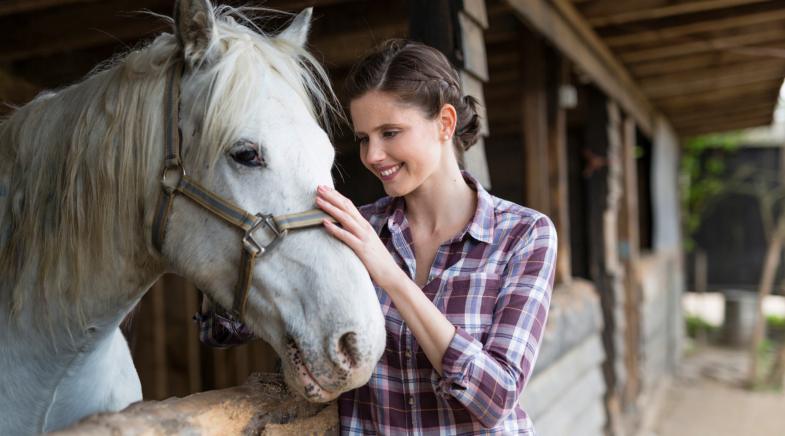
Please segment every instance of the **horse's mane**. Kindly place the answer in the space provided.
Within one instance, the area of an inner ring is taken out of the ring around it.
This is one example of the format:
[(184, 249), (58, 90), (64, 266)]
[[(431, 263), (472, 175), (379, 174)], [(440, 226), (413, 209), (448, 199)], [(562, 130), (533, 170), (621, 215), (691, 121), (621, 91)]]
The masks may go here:
[[(0, 275), (3, 279), (1, 301), (11, 297), (14, 311), (33, 298), (43, 305), (45, 300), (64, 295), (69, 298), (59, 298), (63, 307), (72, 304), (88, 281), (86, 266), (111, 253), (127, 253), (126, 262), (139, 262), (150, 254), (142, 238), (145, 190), (157, 185), (159, 174), (153, 172), (162, 164), (163, 100), (166, 73), (179, 59), (179, 49), (173, 34), (162, 34), (145, 46), (121, 56), (91, 73), (81, 82), (54, 93), (43, 93), (0, 123), (0, 205), (7, 205), (0, 213)], [(196, 159), (203, 159), (214, 164), (229, 144), (226, 140), (236, 133), (214, 128), (249, 107), (247, 88), (258, 73), (260, 62), (286, 79), (328, 131), (334, 119), (342, 116), (325, 71), (305, 49), (282, 38), (278, 39), (238, 22), (251, 23), (239, 9), (224, 6), (216, 9), (216, 43), (223, 54), (217, 61), (198, 66), (210, 80), (203, 89), (204, 119), (211, 124), (202, 126), (205, 145), (198, 148)], [(30, 288), (41, 291), (30, 294)]]

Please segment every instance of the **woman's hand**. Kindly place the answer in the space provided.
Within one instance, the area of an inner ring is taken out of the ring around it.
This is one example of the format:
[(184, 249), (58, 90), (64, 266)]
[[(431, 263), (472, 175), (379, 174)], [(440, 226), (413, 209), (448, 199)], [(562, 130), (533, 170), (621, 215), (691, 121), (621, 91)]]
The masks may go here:
[(328, 220), (323, 220), (324, 226), (328, 232), (351, 248), (364, 264), (372, 279), (381, 287), (386, 290), (391, 288), (391, 284), (395, 282), (403, 271), (398, 266), (370, 224), (350, 200), (332, 188), (320, 185), (317, 189), (317, 196), (316, 200), (318, 207), (336, 219), (342, 228)]

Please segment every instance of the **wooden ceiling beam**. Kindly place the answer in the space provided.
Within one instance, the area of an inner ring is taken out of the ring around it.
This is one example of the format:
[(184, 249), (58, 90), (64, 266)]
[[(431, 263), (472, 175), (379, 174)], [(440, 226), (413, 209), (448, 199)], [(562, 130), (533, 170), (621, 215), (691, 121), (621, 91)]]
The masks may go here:
[(651, 135), (653, 131), (654, 120), (659, 116), (647, 98), (639, 89), (627, 70), (609, 50), (571, 3), (567, 0), (506, 0), (518, 16), (543, 35), (568, 58), (590, 77), (608, 96), (620, 104), (624, 111), (631, 115), (645, 133)]
[(704, 91), (710, 92), (730, 86), (736, 86), (749, 83), (766, 82), (785, 78), (785, 63), (780, 61), (767, 63), (757, 63), (750, 65), (744, 65), (734, 68), (720, 68), (704, 70), (689, 74), (682, 74), (666, 75), (655, 79), (641, 80), (641, 90), (652, 99), (657, 99)]
[(731, 120), (720, 122), (715, 121), (697, 125), (689, 126), (683, 126), (677, 129), (678, 134), (683, 137), (695, 136), (712, 133), (719, 133), (770, 125), (772, 121), (770, 116), (758, 116), (760, 117)]
[(743, 123), (750, 120), (757, 120), (762, 118), (770, 120), (773, 118), (773, 108), (763, 108), (757, 110), (740, 113), (726, 114), (722, 114), (714, 116), (710, 116), (683, 121), (673, 124), (677, 130), (687, 130), (694, 127), (715, 124), (719, 125), (739, 123)]
[(675, 126), (719, 118), (731, 118), (746, 114), (766, 112), (774, 114), (775, 101), (756, 101), (752, 100), (747, 102), (736, 105), (727, 105), (719, 106), (699, 112), (677, 112), (669, 114)]
[(684, 100), (679, 104), (665, 105), (661, 104), (657, 106), (667, 115), (676, 117), (684, 113), (702, 113), (706, 111), (710, 111), (718, 107), (729, 107), (742, 106), (751, 101), (769, 102), (767, 104), (774, 105), (778, 97), (773, 87), (763, 90), (744, 93), (734, 95), (699, 101), (689, 100)]
[(0, 115), (4, 115), (8, 113), (13, 109), (8, 105), (20, 106), (28, 102), (41, 91), (41, 88), (35, 84), (31, 83), (24, 79), (15, 76), (5, 71), (0, 70)]
[(660, 99), (653, 100), (656, 107), (665, 107), (671, 110), (675, 108), (704, 104), (724, 104), (725, 101), (733, 101), (746, 95), (761, 94), (768, 91), (773, 98), (779, 95), (779, 91), (783, 83), (782, 79), (770, 80), (772, 81), (732, 86), (709, 92), (701, 91)]
[(731, 36), (718, 37), (713, 39), (699, 40), (672, 45), (628, 51), (619, 51), (617, 56), (626, 64), (631, 64), (648, 61), (663, 60), (674, 57), (693, 55), (709, 52), (732, 52), (753, 54), (772, 45), (780, 47), (785, 37), (785, 25), (763, 31)]
[(580, 7), (581, 12), (585, 14), (590, 25), (594, 27), (617, 26), (641, 21), (666, 18), (675, 16), (735, 7), (743, 5), (767, 2), (771, 0), (701, 0), (675, 3), (664, 0), (639, 0), (633, 1), (606, 0), (589, 2), (584, 7)]
[(0, 3), (0, 17), (5, 16), (23, 13), (36, 12), (55, 7), (60, 7), (78, 3), (94, 3), (102, 0), (6, 0)]
[[(771, 59), (770, 57), (754, 56), (742, 53), (730, 52), (711, 52), (697, 55), (693, 55), (630, 65), (630, 71), (637, 80), (642, 81), (646, 78), (654, 77), (671, 74), (679, 74), (690, 73), (696, 70), (715, 68), (720, 69), (758, 61), (762, 59)], [(780, 44), (780, 48), (785, 50), (785, 40)]]
[(18, 29), (14, 32), (6, 32), (0, 42), (0, 63), (99, 46), (134, 41), (153, 32), (169, 29), (169, 25), (159, 19), (148, 15), (134, 14), (134, 12), (146, 9), (156, 13), (171, 14), (172, 1), (158, 0), (111, 0), (102, 2), (74, 4), (67, 8), (58, 8), (43, 14), (24, 14), (4, 17), (0, 18), (0, 29)]
[(669, 42), (683, 42), (685, 37), (708, 32), (714, 33), (724, 31), (728, 32), (737, 28), (748, 28), (785, 20), (785, 9), (777, 3), (776, 9), (772, 8), (758, 13), (736, 16), (723, 17), (719, 19), (709, 19), (688, 24), (670, 27), (663, 27), (639, 32), (631, 31), (618, 35), (604, 37), (603, 39), (611, 49), (615, 49), (638, 44), (665, 44)]

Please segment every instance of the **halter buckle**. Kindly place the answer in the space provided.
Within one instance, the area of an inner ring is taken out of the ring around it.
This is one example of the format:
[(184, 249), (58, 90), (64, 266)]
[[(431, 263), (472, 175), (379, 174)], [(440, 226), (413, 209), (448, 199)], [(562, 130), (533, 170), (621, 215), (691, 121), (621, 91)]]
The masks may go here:
[[(281, 230), (278, 226), (272, 214), (256, 214), (257, 219), (245, 234), (242, 241), (244, 249), (255, 256), (259, 256), (264, 254), (278, 244), (281, 240), (289, 231), (285, 229)], [(263, 225), (273, 233), (273, 239), (265, 246), (254, 237), (254, 233)]]

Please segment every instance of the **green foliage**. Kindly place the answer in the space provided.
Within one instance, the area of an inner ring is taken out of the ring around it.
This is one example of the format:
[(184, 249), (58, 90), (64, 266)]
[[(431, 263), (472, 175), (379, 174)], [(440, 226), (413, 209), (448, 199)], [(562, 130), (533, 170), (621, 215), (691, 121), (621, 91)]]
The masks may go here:
[(785, 329), (785, 316), (771, 315), (766, 316), (766, 323), (769, 328), (780, 329)]
[[(695, 137), (686, 142), (681, 159), (682, 201), (683, 221), (685, 229), (685, 248), (688, 252), (693, 250), (695, 246), (693, 236), (700, 226), (703, 214), (712, 202), (724, 193), (727, 185), (726, 166), (724, 160), (725, 154), (737, 151), (743, 139), (739, 133), (730, 134), (714, 134)], [(704, 162), (702, 158), (706, 154), (711, 154)]]
[(685, 319), (686, 325), (687, 335), (691, 338), (697, 338), (700, 331), (705, 332), (708, 337), (715, 337), (718, 333), (719, 328), (709, 323), (702, 318), (698, 316), (694, 315), (687, 315)]

